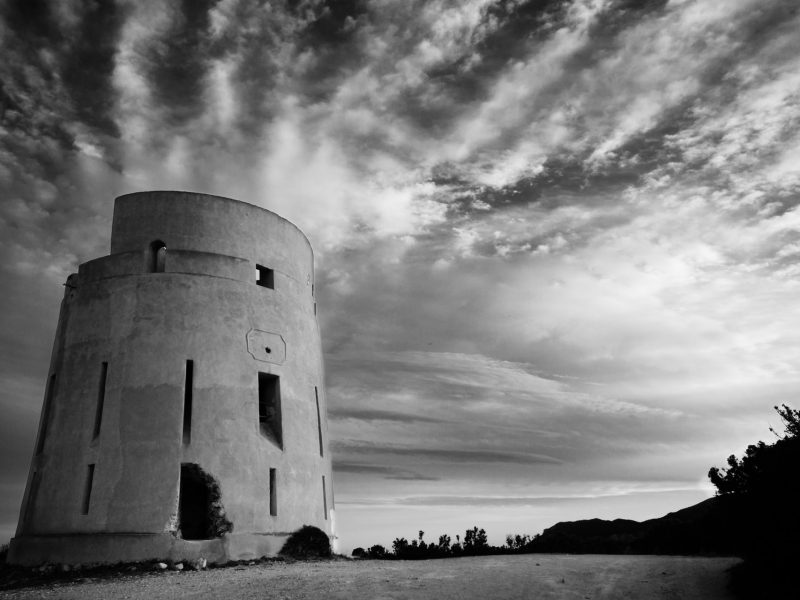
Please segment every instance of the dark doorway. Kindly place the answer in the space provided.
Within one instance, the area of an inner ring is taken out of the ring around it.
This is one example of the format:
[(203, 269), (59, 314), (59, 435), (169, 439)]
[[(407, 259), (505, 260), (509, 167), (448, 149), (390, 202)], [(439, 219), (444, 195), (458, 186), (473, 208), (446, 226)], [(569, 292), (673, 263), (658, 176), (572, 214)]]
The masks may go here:
[(221, 501), (221, 496), (219, 486), (216, 480), (197, 465), (192, 463), (183, 463), (181, 467), (179, 499), (179, 527), (181, 538), (189, 540), (199, 540), (219, 537), (225, 533), (233, 530), (232, 524), (227, 520)]

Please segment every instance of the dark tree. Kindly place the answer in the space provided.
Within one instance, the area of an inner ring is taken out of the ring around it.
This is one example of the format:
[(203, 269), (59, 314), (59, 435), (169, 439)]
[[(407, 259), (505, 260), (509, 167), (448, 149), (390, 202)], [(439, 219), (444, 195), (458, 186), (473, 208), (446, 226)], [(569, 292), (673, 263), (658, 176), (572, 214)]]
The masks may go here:
[(744, 547), (746, 573), (751, 573), (742, 580), (746, 582), (748, 577), (763, 587), (757, 593), (766, 593), (762, 583), (768, 581), (775, 585), (772, 595), (762, 597), (780, 597), (784, 589), (789, 590), (792, 583), (790, 579), (797, 567), (798, 548), (800, 543), (800, 478), (800, 412), (784, 405), (775, 408), (783, 423), (784, 433), (769, 429), (779, 438), (771, 445), (761, 441), (748, 447), (740, 460), (731, 455), (727, 461), (727, 468), (711, 468), (708, 475), (720, 495), (731, 499), (735, 504), (738, 517), (730, 526), (740, 532)]
[(770, 430), (781, 439), (795, 438), (800, 437), (800, 410), (795, 410), (784, 404), (780, 407), (776, 406), (774, 407), (783, 421), (785, 430), (783, 435), (777, 433), (774, 429), (770, 427)]
[(510, 534), (506, 536), (506, 545), (508, 549), (514, 552), (520, 552), (524, 550), (530, 543), (532, 539), (530, 535), (526, 534), (522, 535), (518, 534), (514, 535)]
[(489, 548), (487, 539), (487, 535), (484, 529), (479, 529), (477, 526), (465, 531), (463, 550), (465, 554), (483, 554), (487, 553)]
[(388, 551), (381, 545), (372, 545), (368, 550), (367, 554), (369, 558), (376, 559), (385, 559), (388, 555)]
[(409, 542), (404, 538), (396, 538), (393, 542), (392, 546), (395, 556), (399, 558), (404, 556), (408, 554)]
[(771, 498), (771, 501), (780, 501), (780, 496), (798, 492), (798, 481), (797, 472), (800, 465), (798, 461), (798, 444), (800, 444), (800, 411), (794, 410), (785, 405), (775, 408), (784, 423), (784, 434), (779, 434), (770, 428), (779, 438), (774, 444), (767, 444), (762, 441), (748, 446), (743, 457), (738, 460), (733, 454), (727, 458), (728, 467), (721, 469), (714, 467), (710, 469), (708, 475), (720, 495), (735, 495), (751, 498)]

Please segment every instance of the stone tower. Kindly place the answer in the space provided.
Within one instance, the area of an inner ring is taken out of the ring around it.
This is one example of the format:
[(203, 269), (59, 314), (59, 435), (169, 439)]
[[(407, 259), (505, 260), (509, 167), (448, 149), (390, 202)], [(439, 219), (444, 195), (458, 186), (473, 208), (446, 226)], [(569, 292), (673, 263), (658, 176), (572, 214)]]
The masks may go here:
[(308, 240), (296, 226), (271, 212), (236, 200), (196, 193), (159, 191), (129, 194), (115, 199), (110, 255), (84, 263), (68, 278), (55, 339), (38, 435), (16, 535), (11, 543), (9, 561), (21, 564), (106, 562), (205, 557), (216, 562), (277, 554), (289, 533), (310, 524), (332, 535), (333, 492), (328, 444), (322, 354), (314, 294), (313, 254)]

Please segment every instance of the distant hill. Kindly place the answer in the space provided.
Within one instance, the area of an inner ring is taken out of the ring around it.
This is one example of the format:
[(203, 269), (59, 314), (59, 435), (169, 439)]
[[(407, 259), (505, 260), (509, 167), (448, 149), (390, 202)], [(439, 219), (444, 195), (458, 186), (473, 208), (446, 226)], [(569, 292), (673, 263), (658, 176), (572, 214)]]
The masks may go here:
[(714, 497), (687, 508), (666, 515), (662, 517), (641, 522), (623, 519), (609, 520), (594, 519), (559, 523), (545, 530), (526, 547), (526, 551), (543, 552), (630, 554), (734, 555), (741, 555), (741, 536), (739, 500), (729, 497)]

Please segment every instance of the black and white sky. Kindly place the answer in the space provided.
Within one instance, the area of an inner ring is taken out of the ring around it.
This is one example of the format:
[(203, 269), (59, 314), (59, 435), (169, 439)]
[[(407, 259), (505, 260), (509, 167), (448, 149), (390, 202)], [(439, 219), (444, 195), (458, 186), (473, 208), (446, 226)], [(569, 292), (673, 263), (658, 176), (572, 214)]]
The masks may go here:
[(127, 0), (0, 0), (0, 320), (0, 538), (13, 535), (39, 414), (63, 281), (80, 263), (107, 253), (114, 196), (135, 190), (184, 189), (233, 197), (274, 210), (303, 228), (315, 247), (335, 474), (337, 526), (343, 549), (426, 533), (428, 539), (479, 524), (497, 544), (510, 532), (537, 532), (559, 520), (594, 517), (648, 518), (692, 504), (711, 494), (705, 472), (777, 426), (773, 404), (796, 401), (800, 387), (800, 6), (796, 0), (172, 0), (158, 3)]

